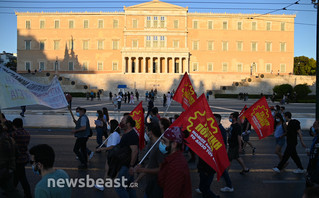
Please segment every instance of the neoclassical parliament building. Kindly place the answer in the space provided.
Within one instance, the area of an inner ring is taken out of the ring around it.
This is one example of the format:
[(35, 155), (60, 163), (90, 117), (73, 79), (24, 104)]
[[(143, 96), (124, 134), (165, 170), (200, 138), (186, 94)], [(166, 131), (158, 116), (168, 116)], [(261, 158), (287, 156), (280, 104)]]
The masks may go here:
[(287, 75), (293, 73), (294, 45), (294, 23), (295, 15), (277, 15), (210, 13), (189, 12), (187, 7), (182, 7), (157, 0), (148, 2), (124, 8), (124, 12), (16, 12), (17, 18), (17, 34), (18, 72), (23, 73), (29, 71), (40, 70), (46, 72), (57, 72), (61, 74), (127, 74), (139, 77), (157, 74), (169, 76), (180, 75), (185, 72), (196, 75), (207, 75), (212, 74), (225, 75), (274, 74)]

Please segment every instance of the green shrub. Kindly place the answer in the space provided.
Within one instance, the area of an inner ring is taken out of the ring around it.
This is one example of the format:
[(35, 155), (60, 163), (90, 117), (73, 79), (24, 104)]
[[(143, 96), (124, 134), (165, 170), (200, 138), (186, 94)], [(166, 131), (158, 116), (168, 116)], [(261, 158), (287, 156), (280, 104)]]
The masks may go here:
[(303, 99), (307, 97), (310, 92), (311, 94), (311, 91), (307, 84), (299, 84), (294, 87), (294, 91), (296, 92), (297, 99), (300, 100), (298, 99)]
[(273, 88), (273, 92), (276, 93), (276, 98), (279, 99), (277, 98), (282, 99), (283, 97), (283, 95), (287, 95), (288, 92), (290, 97), (291, 97), (293, 92), (293, 87), (289, 84), (283, 84), (281, 85), (277, 85)]

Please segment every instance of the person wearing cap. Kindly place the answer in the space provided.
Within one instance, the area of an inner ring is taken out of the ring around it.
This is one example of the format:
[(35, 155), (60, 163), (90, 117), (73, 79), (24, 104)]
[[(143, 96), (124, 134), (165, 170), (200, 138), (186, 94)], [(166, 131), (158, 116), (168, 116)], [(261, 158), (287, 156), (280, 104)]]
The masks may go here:
[(186, 160), (183, 154), (184, 138), (186, 138), (190, 135), (188, 131), (183, 131), (183, 133), (179, 127), (174, 127), (167, 129), (159, 145), (159, 149), (162, 153), (166, 155), (163, 163), (161, 164), (160, 169), (158, 176), (158, 181), (159, 185), (163, 188), (163, 198), (191, 198), (192, 194), (192, 190), (190, 175), (188, 165)]

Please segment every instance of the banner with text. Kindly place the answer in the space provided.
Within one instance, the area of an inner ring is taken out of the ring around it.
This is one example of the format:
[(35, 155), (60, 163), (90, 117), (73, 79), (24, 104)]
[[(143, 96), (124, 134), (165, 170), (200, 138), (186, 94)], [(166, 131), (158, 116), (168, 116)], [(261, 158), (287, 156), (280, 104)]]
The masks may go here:
[(0, 107), (1, 109), (19, 106), (28, 105), (32, 105), (37, 104), (46, 106), (54, 109), (66, 107), (68, 104), (59, 82), (56, 76), (52, 81), (50, 85), (42, 85), (25, 78), (11, 70), (5, 67), (0, 66), (0, 78), (1, 96)]
[(218, 181), (225, 170), (230, 164), (227, 154), (222, 135), (218, 125), (209, 106), (204, 94), (202, 94), (196, 101), (196, 102), (180, 115), (178, 119), (173, 123), (171, 127), (176, 126), (182, 127), (182, 130), (187, 130), (190, 132), (190, 136), (186, 140), (189, 147), (200, 157), (217, 172)]
[(186, 71), (174, 95), (173, 100), (174, 100), (180, 103), (185, 110), (190, 106), (196, 101), (197, 97), (190, 80), (188, 75)]
[(263, 97), (259, 100), (249, 108), (243, 113), (243, 116), (247, 118), (250, 124), (252, 125), (260, 139), (262, 139), (272, 134), (274, 130), (274, 119), (272, 115), (269, 107), (265, 97)]
[(139, 137), (139, 149), (141, 150), (143, 149), (145, 145), (144, 136), (145, 131), (144, 122), (144, 115), (143, 110), (142, 101), (141, 101), (130, 114), (135, 121), (136, 123), (135, 129), (137, 130)]

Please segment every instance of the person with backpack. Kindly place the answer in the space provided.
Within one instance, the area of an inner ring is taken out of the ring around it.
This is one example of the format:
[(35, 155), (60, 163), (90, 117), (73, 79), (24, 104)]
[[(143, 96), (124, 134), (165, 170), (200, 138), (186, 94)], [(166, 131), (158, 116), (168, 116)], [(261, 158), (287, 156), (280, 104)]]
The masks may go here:
[[(91, 132), (89, 120), (87, 116), (85, 115), (86, 111), (86, 109), (79, 107), (78, 106), (78, 111), (76, 114), (79, 118), (76, 122), (76, 126), (74, 130), (72, 130), (72, 132), (76, 138), (77, 138), (74, 146), (73, 151), (81, 162), (81, 165), (77, 167), (80, 169), (87, 169), (88, 156), (87, 155), (87, 145), (86, 145)], [(90, 155), (93, 153), (92, 150)]]
[(287, 128), (287, 146), (284, 153), (283, 157), (279, 164), (275, 167), (272, 170), (278, 173), (283, 169), (287, 162), (290, 157), (291, 157), (297, 166), (297, 169), (292, 172), (298, 174), (305, 173), (305, 170), (304, 170), (301, 162), (296, 150), (296, 147), (298, 143), (297, 139), (297, 135), (299, 136), (300, 140), (301, 143), (304, 148), (306, 148), (306, 145), (304, 144), (301, 132), (300, 123), (299, 121), (295, 119), (291, 119), (292, 115), (289, 111), (284, 113), (285, 119), (288, 123)]
[(275, 118), (275, 127), (274, 136), (276, 140), (276, 144), (275, 153), (280, 158), (278, 159), (282, 160), (282, 154), (281, 150), (284, 145), (285, 145), (286, 141), (285, 137), (287, 134), (287, 126), (283, 119), (282, 115), (279, 113), (278, 113), (274, 116)]

